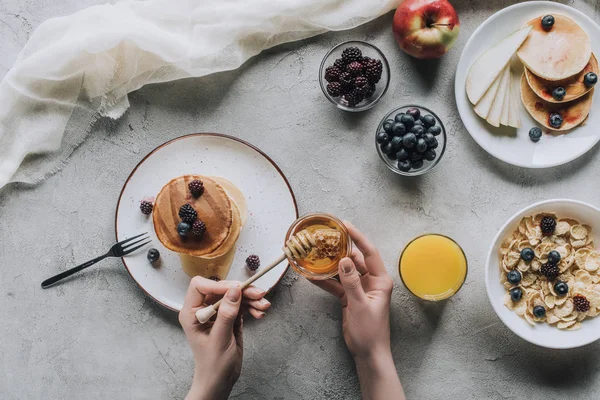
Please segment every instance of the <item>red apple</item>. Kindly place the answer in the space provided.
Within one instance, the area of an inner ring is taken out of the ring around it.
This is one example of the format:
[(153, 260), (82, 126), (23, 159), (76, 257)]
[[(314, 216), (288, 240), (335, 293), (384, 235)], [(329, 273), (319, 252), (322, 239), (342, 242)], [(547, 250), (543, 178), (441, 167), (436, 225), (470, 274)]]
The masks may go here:
[(396, 40), (403, 51), (417, 58), (424, 59), (439, 58), (451, 48), (457, 39), (460, 28), (459, 18), (453, 6), (446, 0), (405, 0), (396, 10), (393, 21), (393, 29)]

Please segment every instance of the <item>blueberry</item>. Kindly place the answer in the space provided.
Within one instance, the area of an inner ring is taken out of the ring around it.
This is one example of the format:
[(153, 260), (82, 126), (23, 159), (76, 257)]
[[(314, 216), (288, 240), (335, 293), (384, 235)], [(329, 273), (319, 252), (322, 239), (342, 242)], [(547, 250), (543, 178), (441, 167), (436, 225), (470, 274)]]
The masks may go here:
[(416, 108), (409, 108), (411, 109), (407, 110), (406, 114), (411, 115), (414, 119), (415, 120), (419, 119), (420, 115), (420, 110)]
[(393, 147), (391, 143), (392, 142), (388, 142), (388, 143), (381, 145), (381, 151), (386, 155), (392, 152), (393, 151)]
[(555, 22), (555, 18), (551, 15), (544, 15), (546, 16), (542, 17), (541, 24), (544, 30), (549, 31), (553, 26)]
[(424, 139), (428, 146), (434, 145), (433, 144), (436, 140), (433, 134), (428, 132), (424, 135)]
[(412, 161), (411, 163), (411, 167), (414, 169), (418, 169), (422, 168), (424, 163), (423, 160), (418, 160), (416, 161)]
[(158, 250), (154, 248), (152, 248), (148, 250), (147, 255), (147, 259), (148, 259), (150, 263), (152, 263), (156, 262), (160, 258), (160, 254)]
[(554, 289), (556, 293), (560, 296), (563, 296), (567, 294), (569, 290), (567, 283), (561, 281), (557, 281), (554, 286)]
[(584, 84), (588, 87), (594, 86), (597, 83), (598, 79), (597, 75), (593, 72), (589, 72), (585, 74), (584, 79)]
[(398, 151), (402, 146), (402, 137), (400, 136), (394, 136), (391, 141), (392, 146), (393, 150)]
[(403, 148), (396, 153), (396, 158), (397, 158), (399, 162), (408, 160), (409, 156), (409, 154), (407, 150)]
[(430, 150), (431, 149), (436, 149), (438, 146), (438, 142), (436, 138), (434, 138), (432, 142), (433, 143), (429, 145)]
[(403, 161), (399, 161), (398, 164), (398, 169), (403, 172), (409, 172), (411, 168), (411, 163), (407, 160)]
[(423, 158), (428, 161), (433, 161), (436, 157), (437, 155), (435, 151), (436, 150), (430, 149), (423, 154)]
[(413, 117), (410, 115), (404, 114), (406, 115), (403, 115), (400, 121), (401, 122), (404, 124), (407, 129), (409, 129), (413, 127), (414, 123), (415, 122)]
[(421, 118), (421, 119), (426, 127), (428, 127), (428, 128), (436, 125), (436, 121), (433, 115), (429, 114), (425, 115)]
[(510, 295), (511, 299), (513, 302), (517, 302), (521, 300), (522, 296), (523, 293), (521, 288), (517, 287), (516, 288), (512, 288), (510, 291)]
[(417, 120), (415, 120), (414, 125), (415, 126), (421, 126), (425, 127), (424, 126), (423, 122), (419, 119)]
[(416, 148), (419, 153), (423, 153), (428, 150), (428, 146), (425, 140), (425, 139), (422, 138), (417, 140)]
[(394, 123), (394, 121), (390, 119), (389, 119), (385, 121), (382, 126), (385, 132), (386, 132), (389, 134), (393, 133), (392, 132), (392, 127)]
[(548, 261), (553, 264), (555, 264), (555, 265), (559, 263), (561, 259), (561, 256), (559, 252), (555, 250), (553, 250), (549, 252), (548, 257)]
[(507, 273), (507, 278), (508, 282), (514, 285), (516, 285), (521, 282), (522, 276), (522, 274), (517, 270), (513, 270)]
[(393, 161), (397, 160), (396, 159), (396, 151), (394, 150), (393, 149), (390, 153), (386, 154), (387, 158)]
[(399, 113), (395, 115), (394, 120), (396, 122), (403, 122), (401, 121), (403, 116), (405, 116), (405, 114), (403, 113)]
[(531, 248), (525, 248), (521, 251), (520, 255), (522, 260), (526, 262), (531, 262), (535, 257), (535, 253), (533, 249)]
[(422, 159), (422, 155), (418, 152), (417, 151), (413, 151), (409, 153), (409, 159), (411, 162), (418, 161)]
[(535, 306), (533, 309), (533, 314), (535, 317), (540, 319), (545, 317), (546, 313), (546, 309), (542, 306)]
[(382, 144), (386, 143), (389, 141), (389, 137), (387, 133), (383, 131), (381, 132), (380, 132), (376, 135), (376, 139), (377, 143)]
[(560, 128), (563, 122), (563, 119), (561, 115), (557, 113), (552, 113), (551, 115), (550, 113), (549, 121), (550, 125), (555, 128)]
[(534, 127), (530, 129), (529, 134), (530, 139), (534, 142), (538, 142), (541, 139), (542, 135), (542, 130), (538, 127)]
[(413, 133), (407, 133), (403, 138), (403, 143), (404, 147), (409, 148), (413, 148), (417, 143), (417, 138), (415, 134)]
[(177, 226), (177, 231), (179, 235), (185, 237), (189, 232), (191, 228), (191, 226), (189, 223), (181, 221)]
[(422, 135), (425, 133), (425, 129), (423, 126), (419, 125), (415, 125), (411, 128), (410, 132), (415, 134), (416, 135)]
[(554, 88), (554, 90), (552, 92), (552, 96), (555, 100), (560, 101), (565, 97), (566, 93), (566, 91), (564, 87), (560, 87), (561, 86)]
[(436, 125), (437, 126), (432, 126), (428, 128), (427, 132), (428, 132), (434, 135), (435, 136), (437, 136), (442, 133), (440, 132), (442, 131), (441, 127)]
[(405, 125), (399, 122), (397, 122), (393, 124), (392, 129), (392, 133), (397, 136), (405, 134), (406, 130)]

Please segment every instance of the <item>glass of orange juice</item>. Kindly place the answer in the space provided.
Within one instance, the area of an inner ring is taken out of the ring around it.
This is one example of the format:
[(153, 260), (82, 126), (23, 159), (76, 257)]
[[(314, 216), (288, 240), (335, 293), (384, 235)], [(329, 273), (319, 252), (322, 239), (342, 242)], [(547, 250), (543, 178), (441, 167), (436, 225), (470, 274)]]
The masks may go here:
[(437, 301), (448, 299), (459, 291), (465, 281), (468, 269), (467, 260), (463, 250), (456, 242), (448, 237), (437, 234), (426, 234), (413, 239), (403, 250), (399, 259), (399, 273), (404, 284), (411, 293), (424, 300)]

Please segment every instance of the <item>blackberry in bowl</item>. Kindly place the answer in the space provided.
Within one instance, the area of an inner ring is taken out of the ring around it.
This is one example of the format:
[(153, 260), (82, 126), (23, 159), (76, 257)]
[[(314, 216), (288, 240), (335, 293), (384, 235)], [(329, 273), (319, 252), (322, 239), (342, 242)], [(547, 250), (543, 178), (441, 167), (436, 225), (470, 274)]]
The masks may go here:
[(424, 107), (416, 105), (408, 105), (393, 110), (386, 114), (377, 127), (375, 139), (376, 147), (380, 158), (388, 168), (399, 175), (410, 176), (422, 175), (437, 165), (445, 152), (447, 136), (443, 123), (435, 113)]
[(357, 112), (369, 109), (375, 105), (385, 93), (389, 85), (390, 75), (389, 66), (387, 60), (383, 54), (377, 47), (362, 41), (348, 41), (335, 46), (326, 54), (321, 64), (319, 72), (319, 81), (323, 92), (327, 99), (344, 111)]

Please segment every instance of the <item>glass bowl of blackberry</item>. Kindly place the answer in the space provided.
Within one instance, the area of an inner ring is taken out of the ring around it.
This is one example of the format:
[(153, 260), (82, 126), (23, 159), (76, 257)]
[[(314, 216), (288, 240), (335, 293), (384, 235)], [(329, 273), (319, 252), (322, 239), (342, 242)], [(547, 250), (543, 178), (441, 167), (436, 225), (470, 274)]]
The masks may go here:
[(376, 47), (368, 43), (360, 41), (348, 41), (339, 44), (332, 48), (324, 57), (319, 70), (319, 81), (323, 92), (327, 99), (343, 111), (358, 112), (372, 108), (387, 91), (390, 79), (390, 72), (388, 62), (382, 52)]
[(424, 107), (416, 105), (408, 105), (393, 110), (386, 114), (377, 127), (375, 135), (375, 142), (378, 153), (381, 159), (388, 168), (398, 174), (406, 176), (415, 176), (424, 174), (437, 165), (443, 156), (445, 151), (447, 138), (443, 123), (435, 113)]

